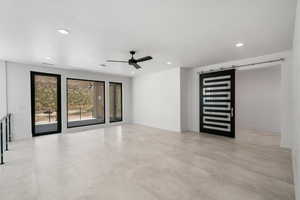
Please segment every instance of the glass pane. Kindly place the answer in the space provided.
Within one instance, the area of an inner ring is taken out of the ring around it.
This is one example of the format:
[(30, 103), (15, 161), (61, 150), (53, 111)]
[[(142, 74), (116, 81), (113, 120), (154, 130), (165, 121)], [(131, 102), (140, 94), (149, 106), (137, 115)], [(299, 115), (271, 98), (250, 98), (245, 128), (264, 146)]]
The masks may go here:
[(110, 122), (113, 122), (122, 121), (122, 84), (120, 83), (110, 83), (109, 91), (110, 99)]
[(109, 88), (109, 97), (110, 113), (110, 121), (113, 121), (115, 117), (114, 118), (115, 114), (115, 91), (114, 93), (115, 89), (114, 85), (110, 83)]
[(116, 103), (116, 120), (122, 120), (122, 95), (121, 97), (122, 93), (122, 89), (121, 85), (116, 85), (116, 101), (115, 99)]
[(58, 109), (57, 102), (57, 77), (40, 75), (35, 75), (34, 79), (35, 101), (35, 133), (38, 134), (50, 132), (57, 131), (58, 128), (57, 123), (57, 107)]
[(68, 99), (68, 127), (73, 127), (94, 124), (105, 123), (105, 109), (104, 111), (105, 105), (105, 95), (104, 82), (89, 81), (83, 80), (67, 79)]

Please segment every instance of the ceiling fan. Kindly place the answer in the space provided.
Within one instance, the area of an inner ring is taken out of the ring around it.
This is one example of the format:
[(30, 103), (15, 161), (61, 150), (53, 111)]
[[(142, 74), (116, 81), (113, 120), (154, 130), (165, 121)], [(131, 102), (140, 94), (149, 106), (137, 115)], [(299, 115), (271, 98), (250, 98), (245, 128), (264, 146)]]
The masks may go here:
[(137, 59), (134, 58), (134, 56), (136, 52), (134, 51), (130, 51), (131, 57), (128, 61), (111, 60), (107, 60), (107, 62), (112, 62), (127, 63), (130, 65), (134, 66), (136, 69), (140, 69), (142, 68), (138, 63), (150, 60), (153, 58), (151, 56), (147, 56)]

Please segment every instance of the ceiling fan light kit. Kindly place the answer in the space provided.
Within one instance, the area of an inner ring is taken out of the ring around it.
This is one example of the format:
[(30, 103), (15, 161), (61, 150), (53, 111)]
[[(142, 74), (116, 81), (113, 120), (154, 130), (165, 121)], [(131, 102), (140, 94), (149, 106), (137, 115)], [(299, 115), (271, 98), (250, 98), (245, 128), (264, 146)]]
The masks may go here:
[(107, 62), (112, 62), (123, 63), (127, 63), (132, 66), (136, 68), (136, 69), (140, 69), (142, 68), (138, 63), (147, 61), (153, 59), (151, 56), (147, 56), (137, 59), (134, 58), (134, 56), (136, 52), (134, 51), (130, 51), (131, 57), (128, 61), (111, 60), (107, 60)]

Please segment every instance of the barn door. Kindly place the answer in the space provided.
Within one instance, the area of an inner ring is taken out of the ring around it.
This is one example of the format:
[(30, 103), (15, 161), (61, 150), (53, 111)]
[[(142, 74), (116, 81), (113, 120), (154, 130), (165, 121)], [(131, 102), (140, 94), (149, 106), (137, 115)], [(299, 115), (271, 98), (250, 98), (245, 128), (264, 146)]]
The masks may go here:
[(200, 75), (200, 132), (226, 136), (235, 138), (235, 113), (234, 109), (235, 103), (235, 69), (217, 72), (208, 73)]

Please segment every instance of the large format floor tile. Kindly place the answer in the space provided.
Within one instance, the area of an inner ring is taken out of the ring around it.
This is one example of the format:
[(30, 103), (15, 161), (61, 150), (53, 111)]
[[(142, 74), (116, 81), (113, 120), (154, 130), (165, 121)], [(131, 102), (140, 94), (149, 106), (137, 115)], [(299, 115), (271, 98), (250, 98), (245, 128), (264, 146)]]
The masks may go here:
[[(12, 143), (10, 151), (5, 154), (7, 163), (0, 167), (0, 198), (4, 200), (125, 200), (172, 200), (176, 199), (181, 200), (269, 200), (294, 200), (294, 187), (292, 179), (292, 165), (290, 151), (280, 148), (272, 142), (263, 142), (259, 139), (250, 139), (252, 133), (245, 131), (246, 136), (233, 139), (204, 134), (186, 133), (175, 133), (152, 128), (135, 125), (125, 125), (62, 135), (49, 135)], [(259, 137), (259, 134), (253, 134), (252, 137)], [(244, 134), (241, 130), (238, 134)], [(257, 145), (254, 141), (260, 141)], [(266, 140), (271, 139), (265, 136)]]

